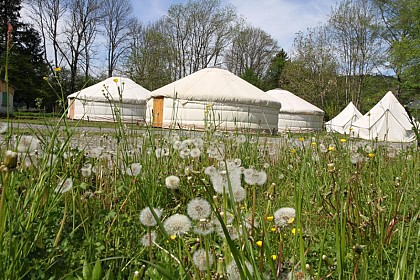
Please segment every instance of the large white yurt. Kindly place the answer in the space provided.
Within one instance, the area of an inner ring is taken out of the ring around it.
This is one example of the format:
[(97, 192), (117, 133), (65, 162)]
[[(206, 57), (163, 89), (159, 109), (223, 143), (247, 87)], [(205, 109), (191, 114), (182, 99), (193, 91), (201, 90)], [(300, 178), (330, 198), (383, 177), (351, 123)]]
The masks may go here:
[(265, 92), (282, 104), (278, 116), (278, 131), (285, 131), (300, 132), (321, 130), (323, 127), (323, 123), (324, 111), (312, 104), (288, 91), (279, 89), (276, 89)]
[(281, 104), (264, 92), (256, 87), (230, 72), (219, 68), (205, 68), (183, 78), (151, 92), (152, 97), (148, 102), (148, 121), (155, 127), (191, 128), (196, 129), (203, 129), (209, 125), (221, 129), (231, 130), (238, 128), (244, 128), (270, 130), (275, 130), (277, 126), (278, 114)]
[(350, 128), (357, 120), (363, 116), (357, 108), (353, 103), (354, 102), (350, 102), (338, 115), (326, 123), (326, 128), (327, 132), (335, 132), (343, 134), (350, 134)]
[(399, 102), (392, 92), (388, 92), (371, 110), (353, 124), (351, 136), (358, 137), (363, 139), (394, 142), (410, 142), (415, 141), (416, 137), (412, 129), (412, 125), (409, 120), (409, 116), (403, 106)]
[(68, 119), (80, 119), (94, 121), (115, 121), (116, 111), (124, 122), (144, 122), (146, 118), (146, 104), (151, 92), (129, 79), (121, 77), (112, 77), (103, 81), (74, 93), (68, 96)]

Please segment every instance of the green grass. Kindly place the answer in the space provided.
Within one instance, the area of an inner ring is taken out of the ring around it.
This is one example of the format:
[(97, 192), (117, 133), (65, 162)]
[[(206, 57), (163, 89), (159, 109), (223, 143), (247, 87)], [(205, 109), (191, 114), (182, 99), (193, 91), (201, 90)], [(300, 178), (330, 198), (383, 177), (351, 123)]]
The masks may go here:
[[(93, 123), (97, 131), (72, 128), (86, 126), (86, 122), (71, 122), (65, 119), (65, 112), (58, 118), (41, 118), (33, 124), (47, 124), (43, 129), (19, 130), (20, 118), (7, 120), (14, 125), (7, 130), (0, 145), (0, 171), (1, 189), (0, 212), (0, 279), (417, 279), (419, 275), (419, 241), (420, 153), (415, 146), (397, 150), (391, 146), (365, 142), (322, 133), (301, 135), (287, 134), (273, 137), (243, 131), (221, 132), (209, 128), (202, 132), (140, 128), (118, 122), (109, 124)], [(210, 210), (209, 215), (186, 223), (170, 224), (173, 215), (191, 215), (189, 202), (198, 197), (208, 200)], [(149, 217), (149, 224), (139, 218), (144, 208), (156, 208)], [(276, 210), (284, 207), (293, 208), (294, 213), (280, 215)], [(172, 175), (179, 177), (179, 185), (171, 182), (167, 188), (166, 179)], [(102, 127), (112, 128), (112, 133), (98, 133)], [(214, 229), (209, 235), (202, 232), (209, 228)], [(202, 248), (206, 254), (197, 255)]]

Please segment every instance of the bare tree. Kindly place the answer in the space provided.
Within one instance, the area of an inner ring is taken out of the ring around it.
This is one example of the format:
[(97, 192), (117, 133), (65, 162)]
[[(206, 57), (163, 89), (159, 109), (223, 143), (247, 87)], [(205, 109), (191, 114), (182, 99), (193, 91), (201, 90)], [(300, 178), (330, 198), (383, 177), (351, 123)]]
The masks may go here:
[[(100, 0), (70, 0), (69, 7), (69, 18), (67, 19), (66, 26), (63, 33), (64, 37), (64, 41), (58, 45), (58, 49), (70, 68), (70, 81), (69, 88), (70, 92), (74, 92), (76, 89), (76, 78), (79, 70), (79, 66), (81, 66), (81, 59), (86, 58), (86, 53), (92, 44), (97, 31), (96, 26), (101, 17), (100, 8)], [(85, 61), (85, 68), (86, 66), (86, 59)]]
[(279, 49), (277, 42), (267, 33), (259, 28), (241, 25), (234, 37), (230, 46), (225, 55), (225, 60), (228, 70), (238, 75), (244, 74), (247, 69), (251, 69), (257, 77), (262, 78), (270, 64), (273, 58)]
[(173, 81), (173, 60), (174, 48), (169, 39), (165, 34), (164, 29), (163, 21), (159, 21), (144, 28), (139, 23), (135, 23), (131, 26), (130, 39), (130, 55), (127, 59), (126, 66), (126, 72), (130, 78), (139, 83), (149, 90), (153, 90), (165, 85)]
[[(34, 22), (37, 26), (42, 38), (45, 52), (44, 53), (44, 58), (53, 73), (54, 68), (60, 65), (59, 50), (59, 39), (60, 33), (59, 24), (61, 20), (62, 20), (66, 10), (66, 3), (62, 0), (31, 0), (27, 3), (29, 3), (30, 11), (30, 15)], [(50, 47), (52, 50), (52, 54), (53, 58), (48, 57)]]
[(128, 37), (129, 27), (132, 21), (131, 17), (132, 9), (131, 0), (102, 0), (103, 15), (102, 24), (105, 30), (105, 35), (107, 42), (108, 77), (111, 77), (116, 69), (119, 60), (124, 51), (128, 49)]
[(229, 43), (233, 34), (233, 28), (236, 15), (234, 8), (231, 6), (221, 7), (221, 0), (199, 0), (197, 1), (190, 1), (184, 5), (180, 4), (172, 5), (169, 9), (165, 21), (166, 36), (175, 44), (176, 49), (174, 65), (176, 70), (176, 78), (180, 78), (201, 69), (211, 65), (220, 65), (223, 61), (223, 54), (226, 47)]
[(341, 74), (345, 76), (345, 91), (346, 99), (350, 98), (356, 106), (360, 106), (363, 86), (366, 74), (371, 73), (380, 63), (382, 51), (377, 19), (374, 14), (372, 6), (369, 0), (344, 0), (332, 12), (329, 22), (332, 31), (337, 54), (340, 59), (340, 63), (342, 71)]

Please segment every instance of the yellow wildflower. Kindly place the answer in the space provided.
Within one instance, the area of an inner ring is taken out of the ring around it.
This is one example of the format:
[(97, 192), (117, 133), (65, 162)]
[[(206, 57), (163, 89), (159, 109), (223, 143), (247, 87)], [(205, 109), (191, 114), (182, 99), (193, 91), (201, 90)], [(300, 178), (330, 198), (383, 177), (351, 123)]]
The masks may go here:
[(328, 151), (334, 151), (335, 150), (334, 146), (329, 146), (328, 149)]
[(300, 229), (295, 230), (297, 229), (295, 228), (292, 229), (292, 234), (295, 235), (297, 231), (297, 233), (300, 233)]
[(303, 142), (304, 141), (304, 137), (300, 137), (299, 140), (299, 141)]
[(44, 76), (43, 79), (46, 81), (48, 81), (48, 77)]
[(177, 239), (176, 238), (176, 235), (170, 235), (170, 239), (173, 240)]
[(369, 153), (368, 156), (370, 158), (372, 158), (376, 155), (373, 153)]
[(55, 68), (54, 69), (55, 72), (60, 72), (61, 71), (61, 67), (57, 67)]
[(276, 227), (271, 227), (271, 231), (274, 232), (276, 231)]
[(277, 260), (277, 255), (273, 255), (275, 254), (271, 255), (271, 258), (273, 261)]
[(315, 147), (317, 144), (316, 142), (311, 142), (311, 146)]
[(294, 222), (294, 217), (291, 217), (289, 218), (287, 223), (290, 224)]
[(267, 216), (266, 219), (268, 221), (273, 221), (274, 217), (275, 216)]
[(258, 247), (262, 247), (263, 243), (261, 240), (259, 241), (257, 241), (256, 244)]
[(118, 78), (114, 78), (113, 81), (116, 83), (118, 83)]
[(345, 138), (341, 138), (340, 141), (341, 143), (345, 143), (347, 140)]

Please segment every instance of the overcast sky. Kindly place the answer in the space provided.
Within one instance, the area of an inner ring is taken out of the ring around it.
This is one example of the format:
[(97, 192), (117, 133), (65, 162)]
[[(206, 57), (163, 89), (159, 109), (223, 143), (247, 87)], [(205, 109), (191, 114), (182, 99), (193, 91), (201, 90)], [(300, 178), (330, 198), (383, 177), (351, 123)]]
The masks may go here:
[[(297, 32), (304, 31), (308, 28), (315, 27), (320, 23), (326, 22), (328, 15), (331, 11), (331, 7), (334, 7), (338, 1), (334, 0), (222, 0), (222, 5), (231, 4), (236, 7), (238, 13), (247, 19), (252, 26), (261, 28), (275, 38), (278, 42), (279, 46), (283, 48), (288, 52), (292, 49), (293, 40)], [(141, 22), (146, 23), (155, 21), (165, 14), (170, 6), (175, 3), (187, 3), (189, 0), (132, 0), (135, 15)]]

